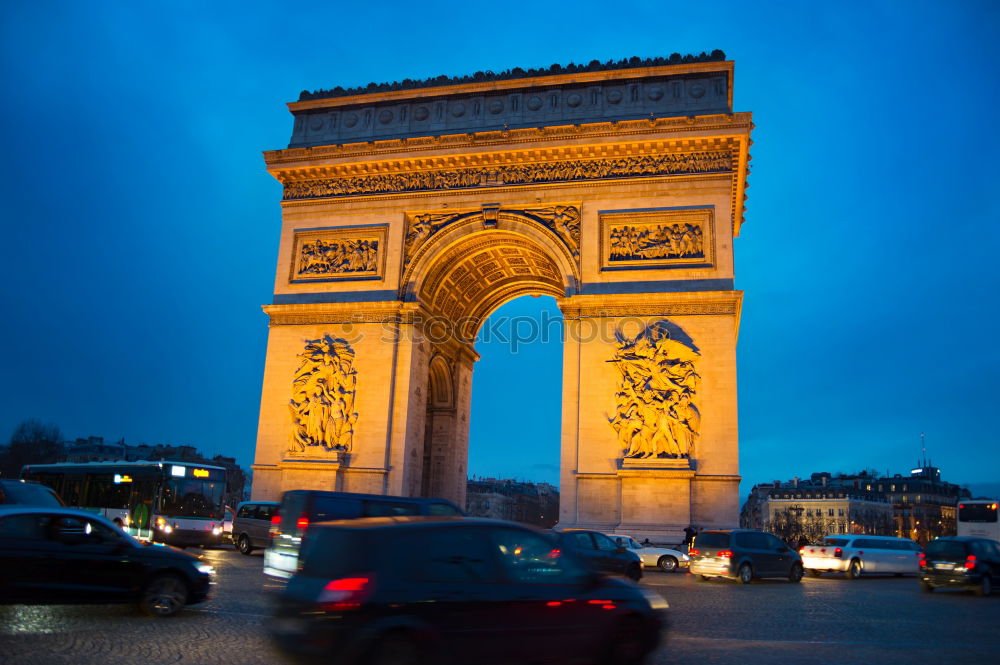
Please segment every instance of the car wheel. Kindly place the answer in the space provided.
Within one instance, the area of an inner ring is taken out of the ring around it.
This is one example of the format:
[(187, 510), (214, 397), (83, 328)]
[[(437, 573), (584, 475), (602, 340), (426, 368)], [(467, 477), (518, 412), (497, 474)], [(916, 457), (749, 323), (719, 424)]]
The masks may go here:
[(367, 665), (420, 665), (422, 661), (422, 656), (418, 645), (414, 640), (402, 633), (392, 633), (383, 637), (373, 646), (364, 662)]
[(247, 535), (242, 533), (238, 540), (237, 546), (240, 553), (244, 555), (249, 555), (253, 552), (253, 548)]
[(678, 564), (677, 559), (668, 555), (660, 557), (657, 563), (660, 569), (665, 572), (673, 572), (677, 570)]
[(644, 660), (647, 650), (646, 642), (643, 637), (640, 621), (633, 618), (626, 620), (619, 624), (614, 632), (605, 657), (601, 662), (607, 665), (640, 665)]
[(857, 559), (853, 559), (850, 563), (848, 570), (846, 574), (849, 579), (857, 579), (861, 576), (863, 571), (861, 562)]
[(154, 577), (147, 585), (143, 591), (139, 603), (139, 607), (142, 612), (150, 616), (159, 617), (168, 617), (176, 614), (186, 605), (188, 593), (188, 586), (186, 582), (174, 574), (162, 574)]
[(818, 578), (822, 575), (821, 571), (816, 569), (808, 569), (808, 572), (811, 577)]
[(934, 586), (927, 582), (921, 582), (921, 587), (923, 591), (927, 593), (931, 593), (935, 590)]
[(753, 579), (753, 573), (751, 565), (749, 563), (745, 563), (740, 566), (738, 573), (738, 578), (740, 583), (745, 584), (749, 584)]
[(992, 578), (988, 575), (983, 575), (980, 584), (975, 590), (976, 596), (986, 597), (992, 595)]
[(789, 581), (793, 583), (797, 583), (800, 582), (803, 576), (803, 569), (800, 563), (794, 563), (791, 567), (788, 577)]
[(637, 563), (633, 563), (628, 565), (625, 572), (625, 576), (630, 579), (637, 582), (641, 579), (642, 575), (641, 565)]

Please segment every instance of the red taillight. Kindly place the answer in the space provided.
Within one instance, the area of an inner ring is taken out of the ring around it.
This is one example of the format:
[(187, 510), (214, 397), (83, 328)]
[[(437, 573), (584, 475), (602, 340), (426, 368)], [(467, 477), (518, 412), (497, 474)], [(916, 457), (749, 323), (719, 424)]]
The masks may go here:
[(554, 559), (559, 558), (561, 555), (561, 550), (559, 549), (553, 549), (549, 552), (548, 556), (549, 558)]
[(821, 548), (820, 551), (821, 553), (825, 553), (826, 552), (826, 548), (824, 547), (825, 548)]
[(800, 555), (804, 555), (805, 553), (806, 548), (804, 547), (802, 548), (800, 548), (799, 553)]
[(697, 556), (700, 554), (699, 550), (695, 549), (689, 549), (688, 554), (692, 557)]
[(296, 526), (299, 531), (304, 531), (307, 529), (309, 522), (307, 515), (303, 514), (304, 515), (300, 516), (296, 522)]
[(919, 566), (922, 567), (926, 567), (926, 559), (924, 554), (920, 553), (918, 553), (920, 557), (919, 562)]
[(270, 538), (274, 538), (275, 536), (280, 535), (280, 526), (281, 518), (280, 514), (276, 512), (271, 519), (270, 526), (268, 534)]
[(843, 552), (842, 548), (838, 547), (834, 550), (834, 557), (837, 558), (842, 558)]
[(976, 555), (967, 555), (966, 561), (964, 565), (967, 570), (973, 570), (976, 566)]
[(371, 577), (351, 577), (329, 581), (318, 596), (317, 601), (323, 610), (330, 611), (339, 611), (357, 608), (372, 593), (374, 584)]
[(731, 550), (721, 550), (716, 554), (720, 558), (731, 558), (733, 554)]
[(271, 526), (275, 528), (279, 528), (281, 519), (280, 515), (276, 514), (271, 518)]

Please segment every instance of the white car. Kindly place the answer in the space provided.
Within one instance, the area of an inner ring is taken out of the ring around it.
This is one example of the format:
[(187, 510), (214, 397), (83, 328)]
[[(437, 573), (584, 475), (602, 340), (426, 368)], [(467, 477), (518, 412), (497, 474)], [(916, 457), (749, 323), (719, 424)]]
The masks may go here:
[(688, 554), (673, 549), (642, 545), (629, 535), (614, 535), (613, 537), (618, 544), (636, 553), (640, 558), (644, 567), (651, 567), (658, 568), (665, 572), (673, 572), (681, 568), (687, 568), (691, 562)]
[(897, 574), (915, 574), (919, 573), (920, 546), (915, 542), (906, 538), (854, 534), (826, 536), (821, 544), (808, 545), (800, 549), (804, 570), (816, 578), (824, 572), (844, 572), (849, 579), (856, 579), (864, 573)]

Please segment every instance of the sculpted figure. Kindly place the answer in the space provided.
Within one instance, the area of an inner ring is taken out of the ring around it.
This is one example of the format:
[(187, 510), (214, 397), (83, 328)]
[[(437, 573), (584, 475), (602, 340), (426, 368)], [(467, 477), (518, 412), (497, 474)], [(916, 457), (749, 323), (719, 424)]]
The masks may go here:
[(289, 403), (292, 426), (289, 448), (289, 452), (305, 452), (310, 446), (318, 446), (327, 451), (351, 451), (353, 428), (358, 414), (353, 412), (356, 383), (356, 373), (353, 367), (354, 352), (346, 340), (325, 336), (316, 340), (308, 340), (304, 352), (298, 355), (300, 363), (292, 381), (292, 397)]
[(617, 433), (619, 447), (626, 458), (674, 457), (690, 457), (700, 431), (700, 413), (693, 401), (698, 392), (700, 377), (695, 370), (695, 362), (701, 356), (693, 347), (670, 337), (666, 321), (649, 325), (632, 339), (618, 335), (618, 347), (612, 360), (622, 374), (616, 398), (616, 414), (608, 422)]

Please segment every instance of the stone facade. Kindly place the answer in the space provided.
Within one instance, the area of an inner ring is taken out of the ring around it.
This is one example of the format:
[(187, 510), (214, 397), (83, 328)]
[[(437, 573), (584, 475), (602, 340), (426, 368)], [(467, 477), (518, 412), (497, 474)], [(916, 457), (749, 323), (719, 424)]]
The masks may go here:
[(566, 74), (315, 99), (289, 104), (296, 121), (289, 148), (264, 153), (269, 172), (284, 185), (282, 230), (273, 303), (265, 307), (270, 325), (255, 465), (254, 498), (275, 498), (286, 489), (302, 487), (413, 495), (438, 495), (465, 504), (470, 397), (476, 330), (492, 311), (515, 296), (554, 295), (565, 317), (560, 525), (630, 530), (677, 542), (686, 525), (735, 526), (738, 518), (738, 489), (735, 348), (742, 292), (734, 290), (733, 241), (742, 223), (751, 115), (731, 112), (732, 62), (699, 63)]

